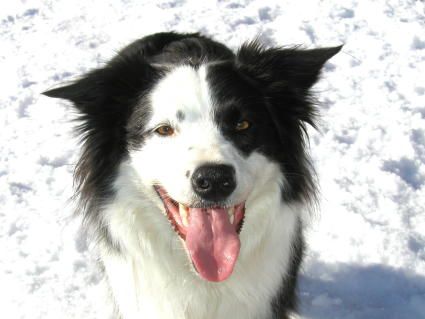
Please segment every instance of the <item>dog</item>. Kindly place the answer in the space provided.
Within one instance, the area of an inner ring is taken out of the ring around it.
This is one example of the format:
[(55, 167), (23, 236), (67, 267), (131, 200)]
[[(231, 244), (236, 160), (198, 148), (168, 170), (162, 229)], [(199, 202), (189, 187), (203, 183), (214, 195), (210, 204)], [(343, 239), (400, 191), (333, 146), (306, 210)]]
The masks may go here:
[(311, 89), (318, 79), (324, 63), (341, 50), (341, 46), (307, 50), (296, 47), (268, 48), (256, 40), (244, 44), (235, 52), (224, 45), (198, 33), (163, 32), (147, 36), (128, 45), (106, 64), (84, 75), (78, 80), (43, 93), (47, 96), (71, 101), (79, 113), (77, 131), (82, 141), (81, 156), (75, 168), (76, 192), (80, 204), (78, 210), (97, 244), (104, 273), (113, 298), (118, 318), (195, 319), (254, 319), (290, 318), (297, 310), (296, 285), (305, 246), (303, 236), (303, 216), (316, 199), (316, 180), (307, 149), (307, 126), (316, 126), (317, 111)]

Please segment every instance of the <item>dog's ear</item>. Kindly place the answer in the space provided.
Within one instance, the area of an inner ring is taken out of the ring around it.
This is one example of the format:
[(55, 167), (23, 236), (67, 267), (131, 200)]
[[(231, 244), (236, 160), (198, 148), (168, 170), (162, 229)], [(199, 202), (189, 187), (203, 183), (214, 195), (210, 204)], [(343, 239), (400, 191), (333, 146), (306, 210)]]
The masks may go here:
[(71, 101), (81, 112), (90, 112), (91, 109), (101, 101), (98, 100), (102, 99), (107, 85), (105, 77), (105, 69), (97, 69), (85, 75), (78, 80), (60, 87), (55, 88), (41, 93), (49, 97), (65, 99)]
[(94, 70), (84, 75), (78, 80), (61, 87), (55, 88), (42, 93), (49, 97), (65, 99), (71, 101), (78, 110), (84, 114), (96, 114), (114, 111), (118, 111), (122, 112), (124, 107), (128, 106), (137, 102), (141, 95), (153, 82), (161, 71), (152, 67), (150, 64), (145, 61), (143, 56), (134, 54), (133, 56), (129, 56), (116, 58), (105, 66)]
[(290, 123), (299, 123), (300, 127), (305, 131), (305, 122), (315, 127), (316, 110), (314, 107), (309, 90), (318, 79), (322, 68), (325, 62), (341, 50), (342, 46), (307, 50), (296, 48), (271, 48), (267, 49), (256, 41), (253, 41), (242, 46), (237, 54), (236, 62), (236, 66), (243, 76), (250, 81), (263, 92), (267, 102), (267, 107), (279, 132), (281, 129), (279, 123), (288, 119), (293, 119), (286, 125), (293, 125)]
[(265, 90), (273, 90), (290, 87), (306, 92), (317, 80), (321, 69), (325, 62), (341, 50), (342, 46), (324, 48), (308, 50), (300, 49), (298, 47), (290, 48), (273, 48), (267, 49), (256, 41), (242, 45), (237, 54), (237, 67), (245, 74), (253, 79)]

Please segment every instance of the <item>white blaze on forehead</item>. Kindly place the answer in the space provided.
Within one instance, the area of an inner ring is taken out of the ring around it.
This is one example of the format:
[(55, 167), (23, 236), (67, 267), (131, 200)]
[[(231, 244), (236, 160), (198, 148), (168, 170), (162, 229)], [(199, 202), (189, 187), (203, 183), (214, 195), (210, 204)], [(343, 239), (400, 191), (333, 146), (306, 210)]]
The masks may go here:
[(166, 121), (172, 121), (176, 116), (177, 111), (183, 111), (186, 120), (194, 120), (200, 117), (209, 117), (211, 113), (211, 101), (206, 78), (206, 70), (204, 65), (197, 69), (190, 66), (180, 66), (173, 70), (162, 79), (159, 82), (150, 95), (153, 108), (152, 117), (149, 124), (157, 124)]

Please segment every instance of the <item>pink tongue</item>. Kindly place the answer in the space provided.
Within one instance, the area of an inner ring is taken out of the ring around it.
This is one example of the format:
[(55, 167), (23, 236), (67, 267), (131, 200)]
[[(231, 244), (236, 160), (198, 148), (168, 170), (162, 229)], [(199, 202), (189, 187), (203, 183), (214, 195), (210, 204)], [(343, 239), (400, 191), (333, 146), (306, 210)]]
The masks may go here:
[(240, 240), (234, 226), (230, 223), (229, 216), (225, 209), (219, 208), (208, 209), (194, 208), (190, 208), (190, 223), (187, 229), (186, 238), (186, 245), (192, 260), (197, 270), (201, 277), (209, 281), (222, 281), (228, 278), (232, 272), (240, 250)]

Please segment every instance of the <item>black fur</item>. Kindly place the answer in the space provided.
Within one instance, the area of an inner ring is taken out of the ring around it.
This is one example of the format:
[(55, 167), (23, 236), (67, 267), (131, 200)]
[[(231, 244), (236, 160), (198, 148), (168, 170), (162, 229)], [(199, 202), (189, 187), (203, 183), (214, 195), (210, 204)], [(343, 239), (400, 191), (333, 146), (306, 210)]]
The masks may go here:
[[(78, 130), (83, 144), (82, 154), (75, 171), (75, 179), (83, 216), (100, 240), (119, 250), (112, 242), (102, 220), (101, 208), (114, 194), (110, 185), (117, 173), (118, 166), (127, 156), (130, 149), (140, 147), (144, 139), (142, 132), (150, 110), (149, 104), (143, 96), (175, 65), (187, 64), (197, 68), (201, 63), (212, 62), (208, 67), (207, 77), (215, 97), (215, 120), (225, 136), (245, 155), (257, 150), (280, 165), (287, 181), (282, 191), (283, 200), (310, 203), (315, 197), (315, 185), (311, 165), (305, 150), (306, 136), (306, 125), (315, 126), (316, 111), (310, 94), (310, 88), (317, 81), (323, 64), (341, 49), (341, 47), (311, 50), (301, 50), (297, 48), (266, 48), (255, 41), (242, 46), (236, 54), (223, 45), (199, 34), (181, 34), (170, 32), (151, 35), (134, 42), (122, 50), (106, 65), (89, 73), (71, 84), (44, 92), (47, 96), (71, 100), (80, 113)], [(274, 318), (286, 318), (288, 310), (296, 309), (296, 280), (304, 249), (301, 226), (295, 243), (289, 274), (282, 279), (282, 285), (272, 304)], [(247, 119), (251, 125), (248, 130), (234, 132), (235, 123)], [(184, 119), (184, 114), (179, 114), (180, 120)]]
[(304, 239), (302, 233), (302, 226), (299, 222), (293, 249), (291, 264), (288, 273), (282, 278), (282, 282), (279, 290), (272, 302), (273, 315), (272, 319), (288, 319), (287, 315), (288, 311), (296, 311), (298, 303), (296, 292), (297, 285), (298, 279), (298, 274), (303, 257), (304, 257), (305, 245)]

